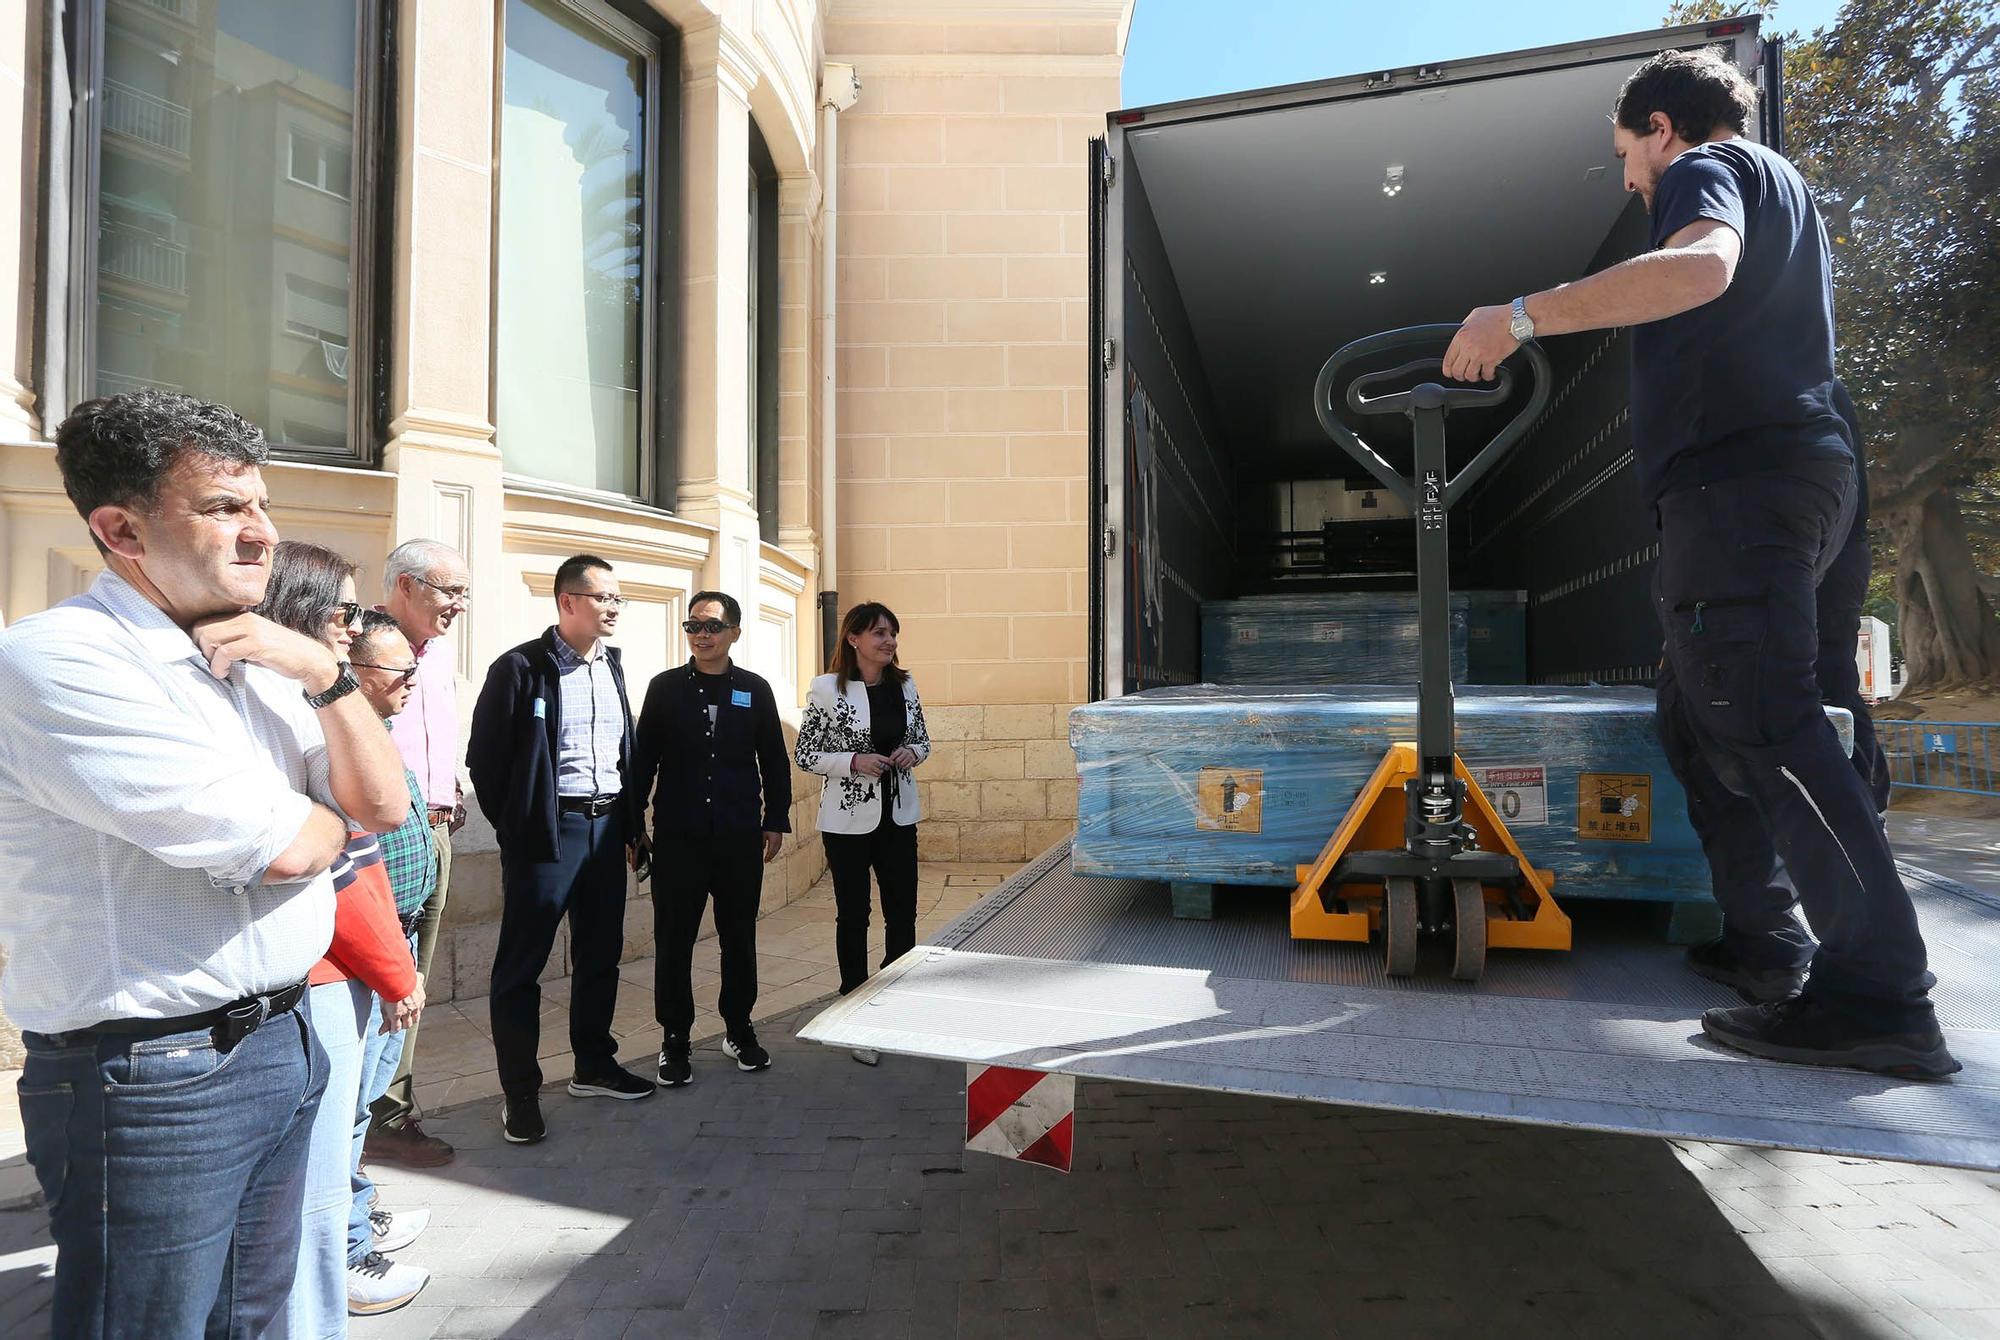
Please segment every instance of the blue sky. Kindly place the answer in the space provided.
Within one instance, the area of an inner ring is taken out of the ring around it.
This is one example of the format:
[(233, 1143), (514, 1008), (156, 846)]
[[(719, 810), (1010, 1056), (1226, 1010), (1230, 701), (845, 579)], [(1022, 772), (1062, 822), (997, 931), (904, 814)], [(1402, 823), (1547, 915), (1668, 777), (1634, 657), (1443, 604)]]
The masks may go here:
[[(1669, 0), (1541, 0), (1523, 6), (1456, 0), (1238, 0), (1227, 8), (1209, 0), (1137, 0), (1124, 66), (1122, 103), (1138, 106), (1616, 34), (1660, 25)], [(1781, 0), (1769, 29), (1807, 31), (1831, 24), (1839, 7), (1837, 0)]]

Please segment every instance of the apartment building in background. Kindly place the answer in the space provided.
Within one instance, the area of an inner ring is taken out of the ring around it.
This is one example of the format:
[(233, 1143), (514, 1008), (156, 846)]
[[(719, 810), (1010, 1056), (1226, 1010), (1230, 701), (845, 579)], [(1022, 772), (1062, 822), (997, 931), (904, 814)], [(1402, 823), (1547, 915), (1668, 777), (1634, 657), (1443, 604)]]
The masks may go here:
[[(771, 679), (789, 715), (825, 659), (822, 595), (886, 601), (903, 619), (903, 661), (919, 679), (937, 749), (921, 773), (926, 857), (1019, 862), (1062, 835), (1076, 807), (1066, 711), (1085, 696), (1087, 142), (1116, 104), (1130, 0), (27, 0), (0, 10), (0, 174), (18, 200), (17, 226), (0, 237), (0, 622), (17, 619), (86, 589), (101, 563), (61, 489), (49, 439), (69, 407), (91, 396), (157, 385), (227, 402), (265, 428), (277, 461), (266, 473), (281, 533), (329, 545), (361, 563), (363, 590), (378, 589), (382, 556), (402, 539), (438, 537), (468, 554), (475, 600), (452, 638), (466, 704), (496, 654), (549, 624), (555, 565), (577, 550), (611, 559), (630, 598), (619, 639), (636, 683), (688, 655), (679, 627), (690, 592), (719, 586), (744, 603), (739, 661)], [(490, 835), (477, 820), (462, 834), (434, 999), (483, 994), (498, 930), (499, 876)], [(767, 907), (801, 894), (823, 870), (804, 778), (790, 843), (766, 880)], [(652, 914), (642, 896), (632, 902), (626, 952), (649, 952)]]

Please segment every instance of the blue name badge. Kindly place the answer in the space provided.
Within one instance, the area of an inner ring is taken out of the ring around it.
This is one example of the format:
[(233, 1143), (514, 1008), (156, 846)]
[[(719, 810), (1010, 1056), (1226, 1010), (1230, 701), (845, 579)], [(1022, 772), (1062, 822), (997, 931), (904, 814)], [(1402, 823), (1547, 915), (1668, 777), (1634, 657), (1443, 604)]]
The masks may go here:
[(751, 707), (752, 697), (748, 690), (732, 690), (731, 697), (732, 705), (739, 707)]
[(546, 719), (547, 711), (545, 699), (538, 697), (533, 701), (533, 716), (537, 719)]

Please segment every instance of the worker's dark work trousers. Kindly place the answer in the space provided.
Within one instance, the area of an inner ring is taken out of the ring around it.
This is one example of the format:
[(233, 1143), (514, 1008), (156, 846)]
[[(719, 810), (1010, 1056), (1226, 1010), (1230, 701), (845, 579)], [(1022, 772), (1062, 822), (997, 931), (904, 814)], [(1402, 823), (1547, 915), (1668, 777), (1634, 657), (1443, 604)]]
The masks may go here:
[[(1659, 724), (1668, 759), (1687, 794), (1690, 818), (1708, 857), (1729, 945), (1745, 964), (1758, 967), (1811, 965), (1811, 994), (1873, 1023), (1901, 1025), (1926, 1012), (1931, 977), (1912, 905), (1895, 867), (1869, 786), (1845, 756), (1824, 713), (1818, 675), (1820, 585), (1844, 547), (1854, 512), (1853, 469), (1842, 462), (1786, 474), (1741, 477), (1668, 494), (1658, 505), (1662, 541), (1654, 594), (1667, 652), (1658, 688)], [(1792, 912), (1801, 903), (1818, 943), (1817, 949)]]
[(918, 876), (916, 826), (896, 824), (886, 810), (876, 830), (866, 834), (822, 833), (836, 901), (836, 953), (843, 995), (862, 985), (869, 976), (867, 944), (871, 908), (870, 879), (871, 869), (879, 886), (885, 927), (884, 967), (914, 947)]
[(617, 809), (595, 818), (568, 812), (559, 815), (559, 859), (548, 862), (502, 860), (503, 902), (500, 936), (491, 979), (490, 1016), (499, 1080), (505, 1094), (530, 1094), (542, 1085), (542, 1072), (537, 1060), (541, 993), (538, 981), (565, 915), (569, 919), (572, 980), (569, 1029), (576, 1070), (581, 1075), (600, 1075), (615, 1065), (616, 1043), (612, 1034), (626, 897), (625, 816)]
[(755, 832), (686, 838), (668, 833), (656, 833), (654, 842), (656, 957), (655, 984), (657, 1019), (667, 1036), (687, 1039), (696, 1016), (691, 984), (692, 955), (705, 910), (712, 898), (720, 955), (719, 1014), (730, 1033), (749, 1026), (758, 993), (755, 931), (761, 898), (763, 836)]

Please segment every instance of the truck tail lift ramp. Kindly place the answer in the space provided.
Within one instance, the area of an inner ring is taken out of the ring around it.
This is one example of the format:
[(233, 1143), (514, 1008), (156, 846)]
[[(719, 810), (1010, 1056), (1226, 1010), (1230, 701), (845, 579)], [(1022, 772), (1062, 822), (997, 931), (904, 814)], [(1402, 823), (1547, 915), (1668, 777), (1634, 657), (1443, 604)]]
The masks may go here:
[[(1931, 950), (1938, 1014), (1964, 1070), (1950, 1083), (1907, 1082), (1872, 1073), (1763, 1060), (1710, 1043), (1698, 1022), (1703, 1008), (1739, 1003), (1732, 991), (1695, 976), (1634, 904), (1577, 904), (1585, 927), (1572, 954), (1497, 955), (1480, 982), (1456, 986), (1429, 976), (1387, 977), (1381, 955), (1364, 944), (1292, 940), (1279, 891), (1240, 890), (1218, 903), (1214, 921), (1175, 919), (1165, 883), (1073, 874), (1066, 842), (1031, 863), (956, 920), (809, 1021), (799, 1036), (828, 1046), (1226, 1093), (1957, 1166), (2000, 1173), (2000, 936), (2000, 899), (1903, 865)], [(1076, 1153), (1090, 1167), (1089, 1108), (1077, 1113)]]
[(1500, 406), (1513, 393), (1514, 373), (1502, 366), (1497, 385), (1485, 390), (1424, 381), (1403, 390), (1369, 397), (1363, 392), (1428, 370), (1441, 375), (1441, 358), (1420, 359), (1351, 378), (1345, 397), (1351, 411), (1365, 416), (1399, 414), (1411, 419), (1414, 432), (1413, 476), (1406, 480), (1341, 419), (1331, 397), (1352, 364), (1388, 350), (1448, 342), (1458, 327), (1436, 323), (1387, 331), (1350, 342), (1326, 360), (1315, 383), (1314, 407), (1321, 424), (1338, 445), (1411, 509), (1416, 525), (1419, 655), (1417, 742), (1393, 744), (1314, 864), (1300, 867), (1289, 916), (1293, 938), (1366, 941), (1377, 928), (1384, 938), (1387, 975), (1407, 978), (1417, 970), (1419, 936), (1453, 935), (1452, 978), (1476, 982), (1484, 972), (1488, 947), (1569, 950), (1572, 924), (1550, 895), (1551, 876), (1533, 869), (1456, 754), (1449, 623), (1448, 511), (1529, 429), (1549, 399), (1552, 380), (1548, 358), (1533, 340), (1523, 346), (1535, 382), (1527, 403), (1454, 477), (1448, 474), (1445, 425), (1450, 410)]

